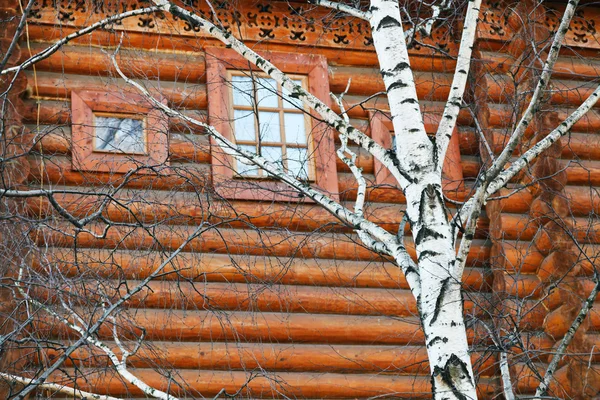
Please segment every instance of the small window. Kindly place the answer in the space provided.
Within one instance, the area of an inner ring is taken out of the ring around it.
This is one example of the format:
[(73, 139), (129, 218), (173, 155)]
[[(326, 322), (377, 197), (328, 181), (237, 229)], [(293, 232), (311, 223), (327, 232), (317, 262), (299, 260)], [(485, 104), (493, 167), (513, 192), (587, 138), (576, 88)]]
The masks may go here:
[(146, 154), (147, 145), (145, 135), (144, 119), (140, 116), (130, 115), (119, 115), (99, 113), (94, 113), (94, 120), (95, 133), (94, 142), (94, 151), (122, 154)]
[[(142, 96), (135, 94), (87, 91), (73, 91), (72, 96), (72, 163), (74, 170), (122, 173), (145, 166), (154, 166), (167, 165), (168, 147), (168, 122), (166, 117)], [(147, 173), (152, 171), (141, 168), (138, 172)]]
[[(306, 112), (301, 102), (291, 97), (286, 89), (276, 83), (273, 79), (262, 76), (257, 77), (240, 73), (230, 73), (230, 78), (232, 97), (232, 116), (234, 137), (237, 144), (249, 151), (254, 152), (277, 164), (286, 171), (301, 180), (314, 180), (314, 176), (309, 137), (311, 124), (310, 117)], [(266, 178), (265, 172), (260, 169), (237, 160), (236, 170), (240, 175), (247, 177)], [(292, 76), (293, 82), (307, 89), (306, 77)]]
[[(231, 50), (219, 48), (206, 48), (208, 105), (209, 123), (224, 136), (246, 150), (263, 156), (297, 178), (310, 184), (337, 199), (338, 189), (335, 150), (332, 131), (314, 112), (307, 109), (298, 99), (294, 98), (273, 79), (259, 70), (249, 70), (248, 62)], [(274, 179), (255, 165), (239, 160), (221, 150), (213, 139), (211, 147), (211, 157), (214, 188), (224, 198), (235, 199), (291, 201), (304, 198), (285, 184)], [(318, 55), (281, 53), (265, 51), (260, 54), (277, 66), (295, 82), (329, 105), (329, 88), (326, 58)]]

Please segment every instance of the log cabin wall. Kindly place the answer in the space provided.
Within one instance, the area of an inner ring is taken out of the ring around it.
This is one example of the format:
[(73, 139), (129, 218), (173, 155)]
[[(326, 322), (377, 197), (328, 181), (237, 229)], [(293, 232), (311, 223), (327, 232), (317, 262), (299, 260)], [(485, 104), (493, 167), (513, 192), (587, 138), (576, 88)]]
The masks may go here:
[[(33, 269), (72, 277), (92, 298), (103, 290), (115, 296), (145, 278), (201, 224), (216, 224), (191, 242), (143, 292), (128, 303), (118, 332), (124, 338), (146, 337), (141, 349), (127, 362), (145, 382), (180, 396), (213, 397), (222, 391), (247, 397), (356, 398), (387, 396), (402, 398), (428, 397), (430, 390), (426, 356), (414, 301), (399, 270), (362, 247), (353, 233), (324, 211), (308, 203), (224, 200), (211, 193), (211, 147), (203, 133), (176, 120), (169, 120), (169, 167), (132, 177), (105, 211), (108, 218), (122, 225), (111, 227), (103, 238), (75, 230), (43, 201), (31, 200), (23, 207), (30, 217), (46, 221), (29, 235), (37, 248), (30, 253)], [(533, 177), (559, 176), (558, 184), (539, 184), (488, 205), (470, 255), (465, 280), (465, 309), (474, 321), (470, 334), (482, 398), (495, 398), (501, 391), (492, 343), (479, 321), (492, 325), (490, 314), (516, 319), (524, 347), (515, 358), (512, 371), (519, 393), (533, 393), (537, 385), (530, 368), (544, 366), (564, 331), (553, 331), (552, 314), (566, 298), (571, 310), (589, 288), (590, 265), (573, 270), (568, 261), (560, 272), (543, 272), (556, 266), (551, 255), (567, 250), (544, 247), (540, 238), (557, 230), (549, 226), (548, 215), (560, 215), (595, 255), (595, 235), (586, 236), (598, 206), (596, 165), (598, 116), (594, 110), (553, 155), (538, 161), (541, 166), (512, 184), (516, 187)], [(71, 160), (71, 93), (85, 90), (117, 93), (124, 97), (133, 92), (115, 73), (107, 56), (121, 40), (120, 66), (127, 75), (161, 91), (170, 105), (206, 122), (208, 103), (204, 48), (220, 44), (195, 32), (193, 27), (164, 16), (127, 19), (111, 28), (77, 40), (25, 73), (28, 87), (21, 114), (28, 130), (22, 141), (31, 146), (27, 187), (82, 188), (89, 191), (108, 190), (123, 182), (123, 174), (73, 170)], [(366, 25), (306, 9), (307, 5), (272, 2), (243, 4), (236, 10), (225, 5), (216, 11), (222, 24), (238, 29), (257, 49), (318, 54), (327, 58), (330, 90), (339, 95), (353, 78), (345, 100), (352, 123), (370, 135), (369, 111), (387, 112), (384, 96), (370, 97), (383, 90)], [(518, 92), (535, 79), (514, 71), (519, 58), (517, 38), (523, 29), (514, 13), (496, 3), (486, 4), (477, 46), (478, 57), (471, 85), (472, 100), (477, 102), (477, 117), (495, 151), (501, 150)], [(437, 30), (429, 42), (411, 49), (412, 63), (428, 131), (434, 132), (448, 92), (454, 66), (452, 58), (434, 55), (428, 44), (454, 55), (454, 38)], [(109, 4), (98, 6), (45, 1), (33, 10), (21, 58), (37, 53), (59, 37), (114, 11)], [(55, 378), (91, 391), (132, 398), (143, 397), (140, 391), (106, 372), (107, 358), (86, 347), (75, 352)], [(540, 132), (577, 105), (596, 74), (595, 61), (583, 63), (567, 52), (558, 62), (554, 85), (567, 89), (548, 100), (555, 111), (535, 122)], [(372, 157), (353, 147), (369, 183), (367, 214), (390, 230), (398, 229), (404, 199), (399, 191), (379, 181)], [(458, 130), (462, 182), (447, 193), (451, 200), (463, 200), (486, 158), (472, 114), (462, 110)], [(56, 200), (71, 213), (82, 218), (97, 209), (100, 199), (92, 195), (64, 195)], [(566, 365), (559, 384), (573, 397), (595, 392), (592, 377), (570, 376)], [(34, 331), (67, 344), (75, 336), (49, 317), (35, 322)], [(351, 203), (356, 197), (355, 181), (344, 163), (337, 162), (340, 199)], [(49, 346), (33, 354), (25, 354), (31, 372), (61, 356), (61, 347)], [(593, 354), (599, 315), (593, 314), (576, 345), (583, 354)], [(573, 30), (569, 44), (592, 58), (598, 56), (594, 41), (575, 40), (581, 32)], [(560, 274), (569, 275), (569, 293), (546, 295)], [(109, 326), (100, 330), (100, 337), (113, 341)], [(132, 228), (126, 224), (143, 221), (145, 228)], [(98, 224), (91, 229), (100, 236), (105, 226)], [(550, 203), (553, 212), (536, 210)], [(56, 301), (52, 294), (39, 293), (49, 301)]]

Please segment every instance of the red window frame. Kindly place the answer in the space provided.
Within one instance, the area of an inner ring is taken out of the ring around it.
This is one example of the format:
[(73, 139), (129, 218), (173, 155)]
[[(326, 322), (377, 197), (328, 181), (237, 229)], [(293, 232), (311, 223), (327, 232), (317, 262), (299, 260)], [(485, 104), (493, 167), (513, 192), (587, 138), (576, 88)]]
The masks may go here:
[[(229, 199), (285, 201), (306, 200), (286, 184), (272, 179), (260, 179), (237, 176), (235, 169), (236, 163), (232, 156), (223, 153), (211, 138), (211, 156), (214, 188), (219, 195)], [(232, 109), (230, 87), (227, 83), (227, 70), (247, 71), (251, 69), (257, 72), (262, 72), (254, 67), (250, 67), (248, 61), (230, 49), (216, 48), (206, 48), (208, 107), (209, 123), (227, 139), (235, 141), (230, 114)], [(308, 90), (319, 99), (329, 106), (329, 85), (326, 58), (320, 55), (294, 54), (269, 51), (261, 52), (261, 57), (266, 58), (285, 73), (308, 76)], [(314, 150), (312, 154), (315, 168), (314, 182), (310, 185), (330, 196), (338, 199), (338, 186), (333, 132), (329, 127), (314, 118), (310, 134)], [(313, 110), (309, 113), (318, 118)]]
[[(144, 165), (168, 165), (168, 119), (161, 111), (156, 108), (143, 96), (134, 93), (87, 91), (73, 91), (71, 95), (72, 119), (72, 166), (74, 170), (99, 172), (120, 173), (125, 173)], [(94, 113), (108, 114), (125, 117), (133, 115), (144, 120), (144, 133), (146, 140), (146, 153), (123, 153), (94, 151), (95, 128), (94, 123)], [(142, 168), (137, 173), (151, 173), (152, 171)]]

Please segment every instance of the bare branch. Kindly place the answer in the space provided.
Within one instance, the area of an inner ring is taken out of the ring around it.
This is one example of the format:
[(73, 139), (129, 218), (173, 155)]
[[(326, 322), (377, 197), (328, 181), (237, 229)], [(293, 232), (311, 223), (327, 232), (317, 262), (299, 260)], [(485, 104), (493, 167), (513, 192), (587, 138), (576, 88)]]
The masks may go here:
[[(102, 400), (124, 400), (122, 399), (106, 395), (101, 395), (83, 391), (79, 389), (54, 383), (44, 383), (42, 384), (37, 384), (37, 388), (50, 390), (57, 394), (59, 393), (81, 399)], [(3, 379), (7, 381), (19, 383), (25, 385), (30, 385), (35, 384), (34, 379), (18, 376), (0, 372), (0, 379)]]
[(461, 40), (453, 80), (443, 114), (442, 114), (436, 135), (436, 142), (438, 158), (436, 167), (439, 173), (441, 173), (450, 139), (453, 133), (462, 103), (470, 68), (478, 18), (481, 6), (481, 0), (468, 1), (468, 6), (463, 28)]
[(559, 55), (562, 44), (569, 27), (571, 20), (575, 13), (579, 0), (574, 0), (568, 2), (561, 20), (553, 39), (548, 56), (529, 104), (501, 154), (497, 158), (490, 168), (487, 173), (488, 178), (492, 179), (496, 178), (497, 174), (502, 170), (514, 152), (522, 138), (527, 128), (538, 111), (542, 95), (549, 83), (554, 66)]
[(543, 380), (538, 387), (535, 394), (536, 399), (547, 395), (550, 383), (554, 379), (554, 375), (559, 363), (564, 355), (568, 346), (570, 344), (581, 324), (585, 319), (592, 308), (600, 290), (600, 279), (597, 273), (594, 277), (595, 285), (593, 289), (586, 299), (577, 316), (562, 339), (551, 361), (546, 370)]
[(371, 17), (371, 13), (367, 11), (362, 11), (356, 8), (342, 3), (326, 0), (309, 0), (309, 3), (343, 12), (351, 16), (358, 18), (363, 19), (368, 21)]
[(135, 16), (152, 13), (161, 10), (162, 7), (154, 6), (133, 10), (110, 16), (78, 31), (70, 34), (55, 43), (41, 52), (31, 57), (19, 65), (0, 71), (0, 75), (4, 75), (13, 72), (18, 72), (29, 67), (34, 64), (49, 57), (57, 51), (64, 45), (75, 39), (123, 19)]

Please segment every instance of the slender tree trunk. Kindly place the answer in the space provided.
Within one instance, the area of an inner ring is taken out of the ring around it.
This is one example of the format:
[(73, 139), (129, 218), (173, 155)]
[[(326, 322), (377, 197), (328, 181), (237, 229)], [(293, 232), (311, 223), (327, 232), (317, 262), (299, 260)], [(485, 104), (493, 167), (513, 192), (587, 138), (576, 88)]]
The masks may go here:
[(433, 395), (435, 400), (450, 399), (464, 400), (477, 398), (464, 321), (461, 291), (461, 277), (457, 275), (456, 250), (454, 244), (454, 234), (449, 225), (442, 193), (441, 175), (436, 169), (437, 160), (436, 149), (425, 132), (414, 80), (409, 60), (397, 1), (371, 0), (370, 21), (374, 44), (380, 62), (381, 72), (386, 88), (396, 139), (395, 155), (396, 159), (395, 167), (406, 180), (402, 188), (407, 200), (407, 215), (411, 225), (418, 258), (417, 264), (420, 283), (420, 294), (416, 299), (425, 335), (430, 365)]

